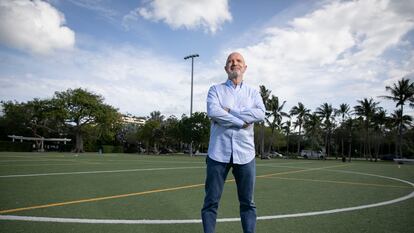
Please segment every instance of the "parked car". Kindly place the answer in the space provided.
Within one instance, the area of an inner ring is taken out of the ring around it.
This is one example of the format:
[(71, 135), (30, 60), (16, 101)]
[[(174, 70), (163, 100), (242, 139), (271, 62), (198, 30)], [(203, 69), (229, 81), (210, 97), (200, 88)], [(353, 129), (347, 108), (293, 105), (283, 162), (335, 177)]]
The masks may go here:
[(326, 159), (326, 154), (324, 152), (320, 151), (306, 150), (302, 150), (301, 152), (301, 156), (305, 159)]
[(387, 161), (392, 161), (397, 158), (398, 158), (396, 155), (392, 154), (385, 154), (387, 155), (383, 155), (379, 158), (382, 160)]
[(173, 150), (169, 148), (163, 148), (165, 147), (161, 148), (160, 147), (159, 154), (165, 154), (174, 153), (174, 151)]
[(274, 158), (278, 157), (279, 158), (283, 158), (283, 154), (277, 152), (277, 151), (273, 151), (269, 153), (270, 156)]

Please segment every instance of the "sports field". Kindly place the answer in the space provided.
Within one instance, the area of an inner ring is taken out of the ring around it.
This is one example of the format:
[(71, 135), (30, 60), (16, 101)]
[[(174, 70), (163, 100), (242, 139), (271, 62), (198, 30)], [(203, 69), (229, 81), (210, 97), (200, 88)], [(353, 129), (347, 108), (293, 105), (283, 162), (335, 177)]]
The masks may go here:
[[(120, 154), (83, 154), (77, 155), (69, 153), (5, 153), (0, 153), (0, 232), (141, 232), (191, 233), (202, 232), (200, 217), (200, 209), (203, 201), (205, 168), (204, 157), (190, 157), (182, 155), (166, 156), (151, 156)], [(275, 159), (271, 160), (257, 160), (257, 175), (255, 199), (258, 211), (257, 233), (290, 232), (336, 232), (376, 232), (414, 232), (414, 165), (399, 165), (393, 163), (357, 161), (346, 163), (331, 161)], [(238, 217), (238, 204), (235, 185), (230, 172), (224, 191), (219, 211), (218, 233), (242, 232)]]

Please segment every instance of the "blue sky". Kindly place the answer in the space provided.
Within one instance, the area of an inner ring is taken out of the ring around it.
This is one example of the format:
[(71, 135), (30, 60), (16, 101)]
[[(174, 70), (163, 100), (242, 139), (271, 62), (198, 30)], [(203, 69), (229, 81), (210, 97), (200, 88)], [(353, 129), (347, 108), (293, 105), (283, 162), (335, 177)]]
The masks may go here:
[[(225, 81), (226, 77), (223, 67), (227, 54), (232, 51), (239, 51), (244, 55), (248, 67), (245, 76), (246, 83), (257, 88), (263, 84), (282, 101), (286, 100), (286, 112), (300, 101), (312, 111), (326, 101), (336, 107), (343, 102), (355, 106), (359, 99), (373, 97), (390, 113), (394, 110), (394, 104), (377, 96), (386, 95), (385, 88), (403, 77), (414, 79), (414, 1), (406, 0), (315, 1), (227, 0), (146, 0), (138, 1), (92, 0), (9, 1), (0, 0), (0, 100), (26, 101), (35, 98), (50, 98), (54, 92), (81, 87), (102, 95), (107, 103), (117, 108), (123, 113), (129, 113), (139, 116), (147, 116), (151, 111), (158, 110), (165, 116), (189, 114), (190, 96), (190, 63), (182, 58), (195, 52), (201, 56), (195, 60), (194, 93), (194, 111), (205, 111), (205, 99), (210, 85)], [(413, 109), (407, 109), (412, 116)]]

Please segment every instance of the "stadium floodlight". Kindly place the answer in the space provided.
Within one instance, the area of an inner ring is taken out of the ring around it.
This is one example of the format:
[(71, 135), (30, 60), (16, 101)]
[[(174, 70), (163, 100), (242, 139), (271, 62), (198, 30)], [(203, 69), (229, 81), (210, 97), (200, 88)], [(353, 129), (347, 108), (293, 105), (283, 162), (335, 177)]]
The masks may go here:
[[(193, 103), (193, 82), (194, 64), (194, 58), (200, 56), (197, 54), (194, 54), (184, 57), (185, 61), (186, 60), (191, 58), (191, 95), (190, 112), (190, 118), (192, 117)], [(190, 156), (193, 156), (192, 141), (192, 129), (191, 127), (190, 134), (190, 140), (191, 138), (190, 146), (189, 151), (190, 149)]]

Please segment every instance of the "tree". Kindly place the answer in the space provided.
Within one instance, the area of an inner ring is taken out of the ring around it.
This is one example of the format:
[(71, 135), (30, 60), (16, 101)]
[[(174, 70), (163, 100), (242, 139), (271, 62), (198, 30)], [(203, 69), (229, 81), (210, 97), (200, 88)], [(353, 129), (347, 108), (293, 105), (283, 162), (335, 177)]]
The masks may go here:
[(321, 117), (324, 121), (323, 120), (323, 125), (325, 129), (325, 149), (328, 157), (330, 156), (331, 140), (331, 132), (334, 125), (334, 110), (331, 104), (325, 103), (321, 105), (321, 106), (317, 108), (315, 113)]
[(390, 118), (392, 122), (392, 126), (398, 130), (398, 142), (396, 143), (396, 147), (397, 155), (401, 156), (402, 154), (402, 146), (401, 148), (402, 140), (402, 134), (410, 127), (408, 126), (412, 126), (412, 117), (408, 115), (403, 115), (403, 112), (400, 110), (402, 109), (397, 109), (392, 113)]
[(305, 119), (304, 126), (305, 131), (308, 138), (310, 139), (311, 143), (312, 150), (317, 150), (321, 147), (319, 145), (321, 134), (321, 120), (319, 116), (315, 113), (311, 114), (307, 114)]
[(1, 132), (5, 134), (1, 136), (6, 139), (8, 135), (15, 134), (13, 135), (33, 136), (32, 131), (29, 127), (32, 116), (26, 108), (26, 104), (17, 102), (8, 101), (6, 102), (1, 102), (3, 111), (3, 116), (1, 117), (2, 121), (2, 128), (5, 128)]
[(374, 141), (374, 148), (375, 162), (377, 162), (381, 147), (381, 144), (384, 138), (385, 132), (385, 124), (386, 126), (387, 122), (389, 119), (386, 115), (386, 111), (380, 108), (378, 112), (374, 114), (373, 119), (373, 125), (374, 133), (373, 137)]
[[(60, 133), (63, 133), (63, 121), (55, 116), (53, 107), (50, 100), (42, 100), (35, 98), (34, 100), (20, 103), (8, 101), (9, 102), (2, 102), (2, 104), (4, 115), (2, 118), (2, 128), (4, 128), (3, 132), (5, 133), (4, 137), (11, 134), (15, 135), (36, 137), (37, 138), (53, 136), (59, 136)], [(35, 141), (37, 149), (41, 149), (41, 140)]]
[(75, 136), (75, 140), (76, 140), (74, 152), (84, 152), (84, 146), (83, 135), (87, 127), (91, 127), (97, 130), (99, 137), (103, 138), (107, 136), (115, 136), (115, 129), (117, 129), (120, 121), (120, 115), (116, 109), (109, 105), (105, 104), (102, 96), (92, 93), (80, 88), (76, 89), (70, 89), (60, 92), (55, 92), (54, 98), (52, 99), (54, 107), (58, 109), (55, 113), (57, 116), (64, 120), (67, 126), (73, 129)]
[(165, 145), (171, 149), (172, 148), (176, 149), (180, 149), (180, 145), (182, 141), (182, 138), (180, 132), (180, 127), (179, 129), (180, 122), (177, 118), (177, 117), (173, 115), (171, 116), (170, 116), (163, 122), (162, 127), (165, 131)]
[(354, 110), (356, 115), (360, 117), (363, 121), (364, 135), (364, 156), (365, 158), (367, 154), (369, 155), (371, 160), (372, 160), (371, 146), (370, 139), (370, 132), (372, 120), (376, 112), (378, 112), (381, 108), (377, 105), (379, 105), (379, 102), (374, 102), (373, 98), (369, 99), (365, 98), (362, 100), (358, 100), (359, 105), (354, 106)]
[[(148, 118), (149, 127), (147, 136), (153, 146), (153, 152), (155, 153), (159, 153), (160, 151), (159, 145), (164, 142), (165, 142), (166, 137), (164, 128), (163, 123), (165, 117), (161, 113), (160, 111), (153, 111)], [(147, 152), (149, 152), (148, 148), (147, 147)]]
[(163, 122), (165, 117), (162, 115), (160, 111), (154, 111), (150, 113), (149, 119), (152, 120), (157, 121), (161, 123)]
[(157, 143), (160, 139), (160, 125), (161, 125), (160, 121), (148, 119), (142, 127), (138, 130), (137, 135), (140, 140), (145, 143), (145, 144), (147, 155), (150, 151), (150, 145), (154, 146), (152, 151), (155, 153), (158, 153)]
[(191, 117), (183, 116), (180, 122), (180, 129), (183, 141), (188, 144), (192, 142), (196, 145), (192, 148), (196, 148), (199, 150), (203, 150), (207, 148), (209, 137), (210, 124), (210, 120), (205, 112), (195, 112)]
[[(411, 81), (408, 79), (403, 78), (396, 83), (395, 83), (391, 86), (385, 86), (386, 90), (390, 92), (392, 94), (389, 96), (381, 96), (382, 98), (389, 99), (395, 102), (396, 102), (396, 107), (400, 107), (401, 114), (400, 115), (401, 117), (404, 116), (404, 106), (406, 102), (411, 100), (411, 104), (412, 104), (412, 100), (414, 97), (414, 82), (409, 83)], [(398, 127), (398, 151), (397, 153), (400, 158), (402, 155), (402, 123), (402, 119), (397, 120), (400, 124)]]
[(296, 116), (296, 120), (294, 123), (294, 128), (299, 127), (298, 138), (298, 146), (297, 153), (300, 154), (300, 150), (301, 144), (300, 146), (301, 140), (301, 135), (302, 127), (305, 121), (305, 118), (309, 115), (310, 111), (309, 109), (305, 108), (305, 107), (300, 101), (297, 106), (292, 107), (292, 108), (290, 111), (290, 115), (295, 116)]
[(291, 120), (289, 115), (289, 120), (283, 123), (282, 129), (286, 135), (286, 141), (287, 139), (286, 147), (287, 145), (286, 151), (286, 155), (289, 155), (289, 144), (290, 140), (291, 126)]
[(352, 145), (353, 131), (356, 127), (356, 124), (357, 120), (352, 118), (353, 117), (349, 117), (344, 123), (344, 125), (348, 134), (348, 162), (351, 162), (352, 149)]
[[(346, 118), (349, 117), (350, 111), (350, 107), (348, 104), (344, 103), (343, 103), (341, 104), (340, 104), (339, 108), (335, 110), (335, 115), (341, 117), (341, 127), (339, 128), (343, 129), (344, 127), (344, 123)], [(344, 138), (341, 134), (341, 154), (343, 158), (344, 156)]]
[[(267, 103), (270, 96), (271, 91), (264, 86), (265, 85), (260, 85), (260, 92), (262, 99), (263, 102), (265, 106), (266, 110), (268, 110), (268, 108)], [(265, 131), (265, 125), (263, 120), (260, 124), (261, 125), (260, 150), (260, 154), (263, 158), (264, 154), (264, 147), (265, 135), (264, 137)], [(266, 114), (267, 116), (267, 113)]]
[[(271, 140), (269, 146), (268, 152), (269, 154), (273, 145), (274, 138), (274, 134), (276, 129), (280, 129), (282, 124), (282, 118), (288, 116), (288, 114), (282, 111), (283, 107), (286, 102), (284, 100), (282, 104), (279, 104), (279, 100), (277, 96), (272, 95), (272, 96), (268, 101), (267, 106), (268, 104), (269, 111), (268, 115), (266, 118), (266, 120), (271, 129)], [(273, 118), (271, 122), (269, 118)]]
[(130, 123), (124, 123), (120, 129), (117, 133), (117, 137), (116, 135), (118, 141), (123, 143), (123, 148), (124, 152), (129, 153), (141, 152), (140, 143), (140, 141), (138, 137), (138, 133), (137, 133), (140, 127), (138, 124)]

